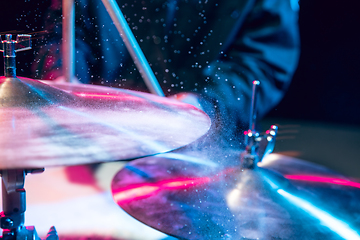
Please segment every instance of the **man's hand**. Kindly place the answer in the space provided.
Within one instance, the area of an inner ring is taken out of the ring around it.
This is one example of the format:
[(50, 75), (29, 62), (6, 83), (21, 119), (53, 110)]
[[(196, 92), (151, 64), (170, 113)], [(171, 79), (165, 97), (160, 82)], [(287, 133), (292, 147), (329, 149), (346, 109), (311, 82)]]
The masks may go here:
[[(51, 81), (58, 83), (65, 83), (67, 82), (65, 78), (65, 76), (60, 76)], [(71, 80), (71, 83), (80, 84), (82, 83), (78, 80), (78, 78), (74, 76)]]
[(191, 93), (187, 92), (183, 92), (185, 93), (181, 93), (170, 96), (169, 98), (175, 99), (184, 103), (190, 104), (201, 110), (203, 110), (203, 109), (200, 103), (199, 98), (196, 94)]

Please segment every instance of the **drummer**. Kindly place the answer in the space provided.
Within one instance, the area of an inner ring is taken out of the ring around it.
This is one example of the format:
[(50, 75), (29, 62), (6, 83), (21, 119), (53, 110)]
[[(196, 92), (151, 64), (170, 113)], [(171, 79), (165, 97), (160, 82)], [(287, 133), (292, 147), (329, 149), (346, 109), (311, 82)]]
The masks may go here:
[[(239, 133), (247, 128), (252, 84), (253, 80), (261, 80), (261, 89), (258, 102), (258, 117), (263, 116), (280, 101), (289, 85), (297, 65), (299, 56), (298, 14), (289, 0), (243, 0), (239, 1), (225, 0), (156, 0), (138, 1), (118, 0), (118, 4), (153, 70), (166, 96), (172, 96), (201, 108), (213, 119), (212, 133), (220, 134), (227, 145), (237, 145)], [(146, 87), (113, 23), (100, 0), (76, 0), (75, 59), (75, 74), (78, 81), (85, 83), (103, 85), (142, 91), (147, 91)], [(43, 41), (33, 67), (36, 78), (59, 81), (63, 79), (61, 55), (61, 0), (53, 0), (45, 24), (49, 34)]]

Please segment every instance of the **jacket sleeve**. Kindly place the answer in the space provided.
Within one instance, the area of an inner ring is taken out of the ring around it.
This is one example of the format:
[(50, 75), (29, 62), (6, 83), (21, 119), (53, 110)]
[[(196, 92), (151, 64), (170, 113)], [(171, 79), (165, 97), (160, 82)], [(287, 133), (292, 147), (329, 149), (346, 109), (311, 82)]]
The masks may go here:
[(219, 58), (211, 63), (203, 73), (210, 83), (201, 90), (200, 94), (203, 98), (202, 103), (206, 112), (215, 120), (215, 127), (223, 132), (231, 128), (225, 135), (239, 135), (239, 131), (248, 128), (252, 86), (254, 80), (261, 81), (257, 102), (258, 116), (262, 117), (281, 100), (289, 85), (298, 63), (300, 48), (298, 28), (298, 12), (291, 10), (290, 0), (261, 0), (255, 2), (252, 9), (239, 29), (233, 29), (238, 32), (228, 48), (224, 50)]

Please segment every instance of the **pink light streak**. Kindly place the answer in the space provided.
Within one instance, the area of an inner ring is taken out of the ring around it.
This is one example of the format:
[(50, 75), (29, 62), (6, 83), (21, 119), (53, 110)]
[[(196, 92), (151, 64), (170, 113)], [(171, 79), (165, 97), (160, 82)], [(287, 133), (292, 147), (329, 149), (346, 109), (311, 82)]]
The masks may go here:
[(353, 187), (360, 188), (360, 183), (347, 180), (339, 178), (327, 177), (318, 176), (302, 175), (285, 175), (285, 178), (293, 180), (306, 181), (319, 182), (324, 183), (328, 183), (347, 186)]
[(133, 96), (129, 95), (119, 95), (111, 94), (103, 93), (105, 94), (97, 93), (79, 92), (72, 93), (80, 97), (89, 98), (94, 98), (103, 99), (101, 98), (110, 99), (125, 100), (129, 100), (134, 101), (143, 102), (144, 100), (138, 97)]
[(230, 174), (235, 172), (235, 168), (228, 168), (212, 177), (205, 177), (183, 178), (179, 178), (163, 180), (155, 183), (147, 183), (133, 184), (123, 187), (115, 189), (113, 187), (113, 197), (116, 203), (120, 205), (131, 201), (136, 200), (142, 199), (153, 196), (158, 192), (162, 190), (168, 190), (187, 189), (212, 182), (219, 181), (220, 177), (226, 174)]
[(182, 178), (166, 180), (151, 184), (150, 183), (146, 184), (137, 184), (114, 190), (113, 191), (113, 197), (115, 201), (119, 204), (121, 204), (135, 200), (146, 198), (155, 195), (158, 191), (166, 189), (171, 190), (188, 188), (199, 185), (207, 183), (211, 181), (211, 178), (207, 177), (201, 178), (192, 178), (180, 179)]

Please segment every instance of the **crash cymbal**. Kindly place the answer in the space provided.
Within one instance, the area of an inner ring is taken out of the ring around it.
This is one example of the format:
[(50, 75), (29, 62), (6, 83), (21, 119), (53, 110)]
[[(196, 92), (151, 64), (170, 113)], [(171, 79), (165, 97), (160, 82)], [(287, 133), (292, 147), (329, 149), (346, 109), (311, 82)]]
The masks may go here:
[(21, 168), (38, 168), (62, 165), (74, 165), (119, 160), (127, 160), (168, 151), (185, 145), (195, 140), (209, 130), (210, 120), (205, 113), (190, 105), (145, 93), (106, 87), (80, 84), (54, 83), (45, 84), (35, 80), (23, 78), (0, 77), (0, 169)]
[[(164, 154), (164, 157), (150, 157), (136, 160), (131, 162), (114, 177), (112, 184), (112, 191), (115, 202), (130, 215), (149, 226), (181, 239), (327, 239), (360, 239), (359, 233), (360, 227), (360, 184), (321, 166), (300, 160), (271, 153), (261, 164), (259, 168), (242, 170), (233, 164), (197, 161), (192, 157), (175, 160), (175, 156)], [(237, 158), (233, 157), (235, 163)]]

